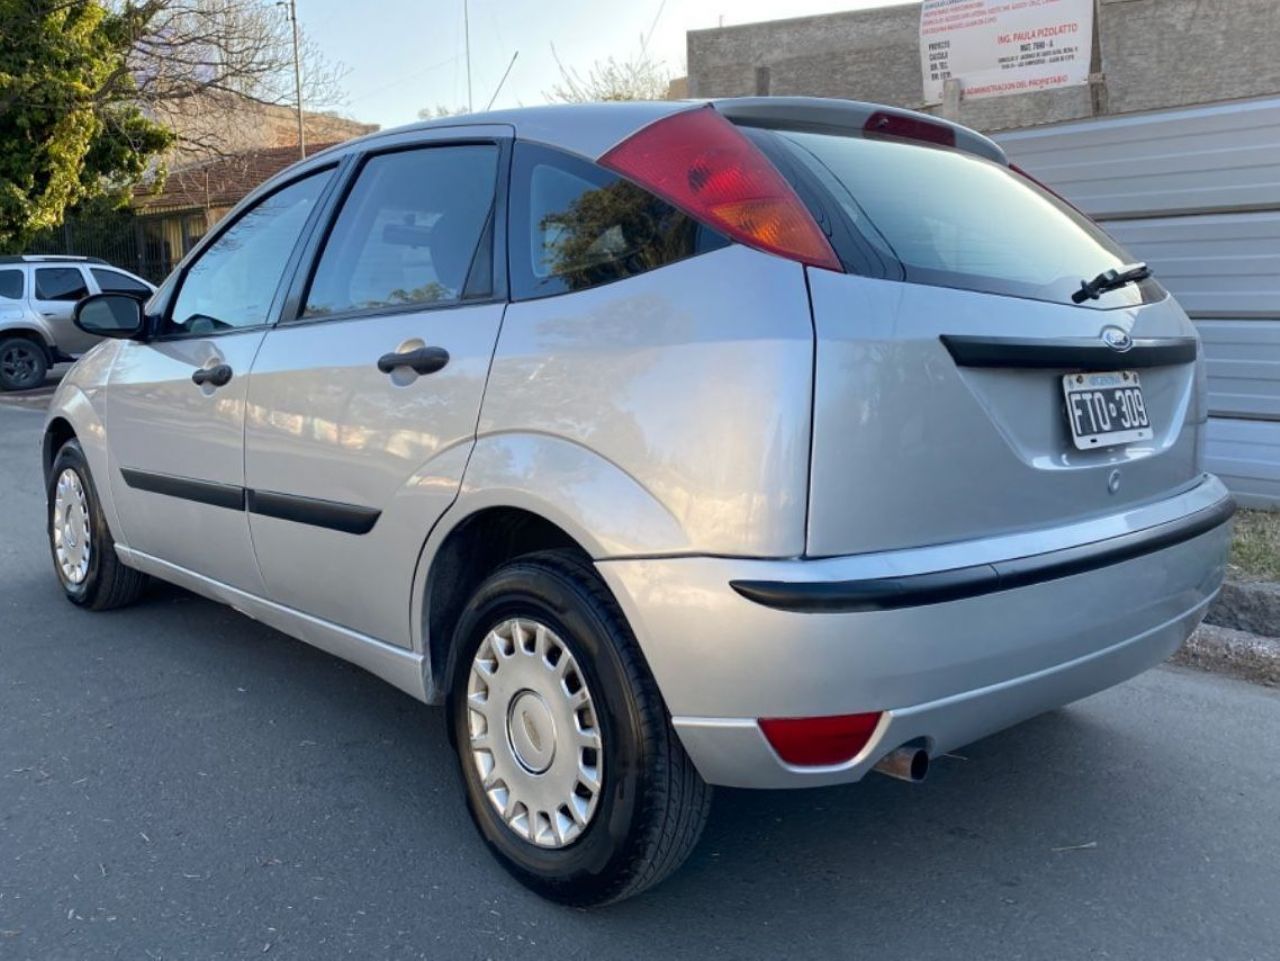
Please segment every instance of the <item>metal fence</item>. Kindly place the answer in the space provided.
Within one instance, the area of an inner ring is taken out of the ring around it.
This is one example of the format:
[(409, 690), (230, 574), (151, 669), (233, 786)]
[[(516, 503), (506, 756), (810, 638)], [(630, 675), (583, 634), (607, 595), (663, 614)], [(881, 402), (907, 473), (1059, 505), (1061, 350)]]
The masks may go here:
[(148, 218), (138, 218), (128, 209), (68, 217), (61, 226), (41, 233), (29, 245), (26, 252), (37, 254), (69, 254), (96, 257), (159, 284), (172, 266), (174, 256), (161, 245), (146, 239), (153, 231), (145, 230)]

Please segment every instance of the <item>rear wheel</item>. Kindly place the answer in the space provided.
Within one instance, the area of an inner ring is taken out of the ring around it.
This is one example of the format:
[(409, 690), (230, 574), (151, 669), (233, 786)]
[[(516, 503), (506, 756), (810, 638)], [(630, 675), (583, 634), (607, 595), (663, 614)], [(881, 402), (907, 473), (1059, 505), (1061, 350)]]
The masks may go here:
[(144, 592), (147, 576), (124, 565), (117, 556), (113, 539), (103, 515), (87, 462), (78, 441), (70, 440), (57, 452), (47, 480), (48, 524), (50, 547), (56, 573), (67, 597), (71, 602), (95, 611), (112, 609), (132, 603)]
[(0, 340), (0, 390), (8, 391), (32, 389), (43, 385), (48, 369), (48, 358), (42, 346), (30, 339), (18, 337)]
[(533, 554), (504, 565), (480, 586), (457, 627), (449, 719), (472, 817), (494, 854), (519, 881), (547, 898), (581, 907), (621, 900), (657, 883), (681, 865), (695, 846), (709, 810), (711, 792), (682, 749), (625, 618), (589, 564), (566, 550)]

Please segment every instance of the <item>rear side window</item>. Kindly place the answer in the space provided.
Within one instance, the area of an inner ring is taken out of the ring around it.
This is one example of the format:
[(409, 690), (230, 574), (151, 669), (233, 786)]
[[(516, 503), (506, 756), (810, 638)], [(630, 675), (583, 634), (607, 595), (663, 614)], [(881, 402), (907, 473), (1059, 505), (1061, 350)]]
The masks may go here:
[(100, 287), (104, 292), (109, 291), (150, 295), (151, 291), (145, 284), (117, 271), (97, 268), (91, 268), (91, 272)]
[(313, 317), (406, 306), (437, 306), (460, 302), (472, 292), (487, 296), (491, 288), (489, 278), (472, 277), (473, 262), (482, 273), (490, 270), (491, 257), (475, 255), (490, 219), (495, 197), (499, 150), (495, 145), (458, 145), (421, 148), (373, 156), (364, 164), (331, 230), (308, 292), (304, 316)]
[(21, 299), (24, 293), (23, 272), (19, 269), (0, 270), (0, 298), (7, 299)]
[(38, 268), (35, 272), (35, 283), (36, 299), (46, 301), (78, 301), (89, 294), (81, 271), (74, 267), (49, 268)]
[[(1066, 303), (1085, 280), (1134, 260), (1088, 219), (1045, 190), (1003, 166), (965, 152), (882, 139), (785, 130), (775, 136), (823, 187), (846, 217), (874, 247), (901, 264), (907, 281)], [(1164, 294), (1153, 280), (1108, 293), (1089, 306), (1118, 307), (1158, 299)]]
[(726, 245), (729, 240), (633, 183), (584, 160), (551, 149), (529, 144), (517, 144), (515, 150), (510, 235), (510, 260), (514, 298), (525, 299), (581, 290), (629, 277)]

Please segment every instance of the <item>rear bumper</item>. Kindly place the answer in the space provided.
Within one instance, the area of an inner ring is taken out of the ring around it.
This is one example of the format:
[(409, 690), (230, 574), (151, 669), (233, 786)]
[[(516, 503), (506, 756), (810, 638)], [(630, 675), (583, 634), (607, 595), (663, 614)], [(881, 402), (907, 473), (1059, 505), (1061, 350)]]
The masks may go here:
[[(881, 554), (814, 560), (765, 561), (715, 558), (686, 558), (601, 561), (598, 566), (633, 625), (686, 750), (710, 783), (747, 787), (815, 786), (859, 780), (883, 754), (907, 742), (920, 742), (936, 755), (1130, 678), (1168, 657), (1193, 630), (1221, 584), (1229, 542), (1230, 497), (1217, 478), (1207, 477), (1193, 489), (1155, 504), (1049, 531)], [(1079, 558), (1083, 553), (1094, 557), (1090, 565), (1059, 565), (1052, 576), (1015, 581), (959, 596), (925, 596), (921, 603), (795, 610), (750, 599), (739, 591), (743, 582), (803, 588), (770, 596), (848, 597), (848, 585), (908, 581), (928, 585), (941, 574), (961, 569), (1044, 570), (1044, 558)], [(829, 768), (794, 768), (781, 761), (763, 738), (755, 719), (885, 711), (869, 745), (850, 762)]]

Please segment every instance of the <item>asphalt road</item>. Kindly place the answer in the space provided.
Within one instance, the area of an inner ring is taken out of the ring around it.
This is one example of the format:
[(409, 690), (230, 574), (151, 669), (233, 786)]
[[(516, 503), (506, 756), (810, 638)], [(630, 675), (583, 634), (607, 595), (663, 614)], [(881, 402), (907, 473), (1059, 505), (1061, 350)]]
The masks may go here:
[(60, 598), (44, 544), (42, 495), (37, 463), (38, 413), (0, 404), (0, 801), (0, 959), (18, 959), (523, 958), (661, 958), (1076, 959), (1269, 961), (1280, 956), (1280, 692), (1168, 667), (997, 736), (936, 764), (927, 784), (914, 786), (874, 777), (860, 786), (791, 793), (719, 792), (702, 844), (683, 871), (654, 892), (592, 913), (560, 909), (523, 892), (490, 860), (469, 823), (455, 779), (441, 712), (420, 705), (362, 671), (177, 589), (157, 588), (138, 607), (111, 614), (83, 614)]

